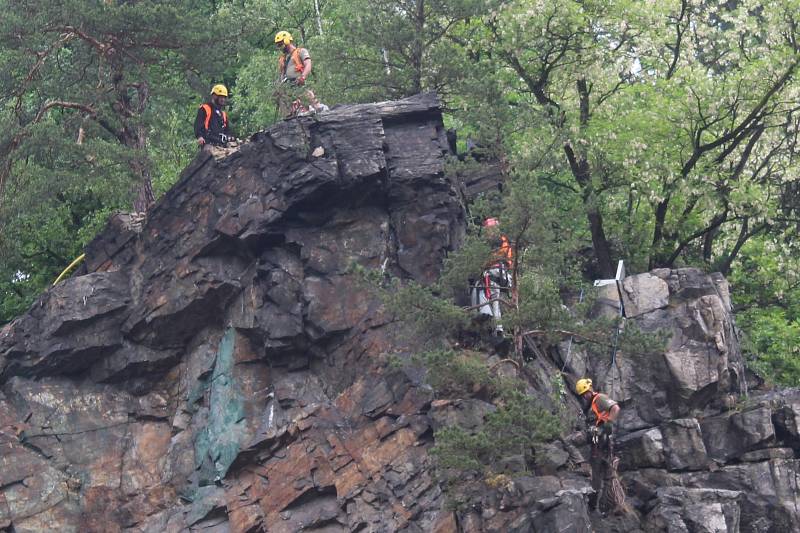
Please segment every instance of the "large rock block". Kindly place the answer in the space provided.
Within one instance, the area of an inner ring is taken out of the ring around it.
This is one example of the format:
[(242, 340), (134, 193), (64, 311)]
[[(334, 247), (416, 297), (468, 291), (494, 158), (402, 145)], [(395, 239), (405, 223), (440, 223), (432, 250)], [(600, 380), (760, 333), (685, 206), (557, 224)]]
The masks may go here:
[(450, 426), (458, 426), (470, 430), (476, 430), (483, 426), (484, 418), (490, 413), (495, 411), (496, 407), (492, 404), (475, 399), (467, 399), (463, 400), (436, 400), (432, 403), (429, 415), (431, 419), (433, 429), (438, 430)]
[(767, 461), (726, 466), (714, 472), (694, 472), (682, 475), (680, 482), (689, 487), (698, 488), (721, 488), (741, 492), (741, 531), (797, 531), (800, 523), (800, 509), (797, 502), (797, 488), (800, 484), (800, 462), (796, 459), (774, 459)]
[(384, 353), (418, 351), (419, 345), (367, 287), (354, 265), (426, 283), (437, 279), (444, 257), (458, 246), (465, 233), (466, 214), (456, 181), (444, 171), (447, 148), (438, 99), (430, 94), (395, 102), (346, 106), (317, 117), (283, 121), (238, 146), (201, 152), (168, 193), (149, 212), (138, 234), (120, 227), (117, 216), (86, 249), (86, 262), (80, 274), (47, 291), (32, 309), (0, 332), (0, 387), (7, 410), (0, 408), (0, 430), (16, 426), (0, 479), (0, 527), (21, 531), (210, 531), (389, 530), (428, 531), (455, 525), (442, 514), (444, 497), (431, 467), (430, 391), (397, 372), (387, 372)]
[(577, 533), (591, 533), (593, 529), (589, 519), (587, 505), (584, 496), (580, 491), (570, 490), (558, 492), (553, 498), (538, 501), (531, 519), (532, 531), (569, 531)]
[(717, 416), (704, 419), (700, 423), (706, 448), (710, 457), (721, 462), (726, 462), (732, 458), (741, 456), (745, 452), (757, 447), (766, 445), (774, 441), (775, 433), (772, 421), (772, 409), (766, 402), (760, 405), (741, 412), (727, 413)]
[(665, 457), (664, 440), (661, 429), (656, 427), (648, 429), (636, 431), (623, 436), (616, 441), (616, 450), (620, 458), (620, 469), (627, 470), (645, 468), (660, 468), (665, 466)]
[(667, 282), (663, 279), (650, 273), (645, 273), (626, 277), (621, 283), (621, 291), (626, 318), (634, 318), (643, 314), (667, 307), (669, 303), (669, 288)]
[(120, 326), (126, 317), (130, 303), (128, 277), (119, 272), (102, 272), (68, 279), (42, 295), (29, 312), (0, 330), (0, 374), (9, 377), (17, 375), (35, 376), (80, 373), (98, 360), (120, 348), (123, 342)]
[(740, 529), (740, 492), (717, 489), (690, 489), (677, 487), (658, 489), (655, 508), (648, 515), (645, 522), (648, 531), (662, 531), (670, 533), (738, 533)]
[(664, 451), (667, 468), (671, 470), (697, 470), (707, 468), (708, 460), (706, 449), (702, 437), (700, 425), (696, 419), (674, 419), (661, 426), (661, 431), (663, 435)]
[(794, 389), (788, 391), (771, 394), (766, 395), (763, 400), (769, 402), (772, 408), (772, 419), (776, 434), (776, 438), (783, 443), (796, 449), (800, 450), (800, 391)]
[(624, 403), (623, 426), (629, 429), (641, 429), (659, 424), (667, 420), (701, 415), (706, 408), (720, 404), (731, 394), (745, 390), (743, 362), (735, 332), (726, 281), (718, 276), (708, 275), (699, 270), (686, 268), (674, 270), (662, 269), (629, 277), (621, 282), (628, 323), (646, 333), (659, 334), (666, 336), (666, 345), (653, 353), (627, 353), (618, 349), (614, 364), (607, 358), (595, 358), (589, 361), (587, 370), (605, 390)]

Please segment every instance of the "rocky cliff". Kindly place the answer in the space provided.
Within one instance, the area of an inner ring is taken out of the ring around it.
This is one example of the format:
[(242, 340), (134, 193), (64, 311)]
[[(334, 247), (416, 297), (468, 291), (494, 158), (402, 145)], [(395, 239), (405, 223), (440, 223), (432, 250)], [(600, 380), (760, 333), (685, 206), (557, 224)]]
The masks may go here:
[[(115, 221), (87, 247), (85, 270), (44, 293), (28, 312), (0, 330), (0, 531), (274, 532), (403, 531), (795, 531), (800, 520), (798, 501), (800, 393), (792, 392), (745, 394), (746, 387), (725, 280), (693, 270), (657, 271), (630, 277), (609, 295), (621, 299), (627, 317), (644, 329), (669, 331), (669, 346), (656, 358), (622, 353), (604, 358), (590, 357), (578, 341), (564, 344), (516, 371), (541, 392), (550, 393), (559, 370), (592, 377), (623, 403), (620, 439), (625, 481), (634, 513), (606, 518), (588, 510), (589, 481), (579, 451), (557, 442), (542, 450), (534, 467), (491, 487), (476, 479), (470, 505), (452, 510), (436, 478), (429, 453), (436, 425), (471, 418), (478, 424), (487, 407), (480, 399), (438, 402), (415, 372), (391, 369), (385, 355), (414, 353), (415, 338), (362, 284), (353, 264), (428, 283), (437, 278), (443, 257), (458, 246), (465, 230), (464, 187), (444, 174), (447, 146), (436, 97), (427, 95), (396, 102), (341, 107), (316, 117), (285, 121), (233, 148), (201, 153), (135, 232)], [(578, 402), (568, 396), (578, 424)]]

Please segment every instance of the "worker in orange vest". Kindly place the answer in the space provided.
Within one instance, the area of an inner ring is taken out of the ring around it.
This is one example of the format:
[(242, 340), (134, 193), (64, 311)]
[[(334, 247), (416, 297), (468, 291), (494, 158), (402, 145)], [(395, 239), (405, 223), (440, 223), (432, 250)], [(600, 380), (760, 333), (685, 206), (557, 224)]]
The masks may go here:
[(278, 62), (278, 72), (279, 86), (276, 92), (279, 110), (284, 117), (288, 117), (324, 111), (328, 109), (325, 105), (320, 103), (313, 92), (308, 89), (303, 89), (312, 70), (312, 63), (309, 52), (306, 48), (295, 46), (292, 35), (287, 31), (279, 31), (275, 36), (274, 40), (276, 47), (281, 53)]
[(303, 86), (311, 72), (312, 66), (310, 55), (307, 49), (295, 46), (291, 33), (284, 31), (279, 31), (275, 37), (275, 44), (277, 48), (281, 53), (278, 64), (279, 72), (282, 83), (289, 82), (297, 86)]
[(227, 113), (224, 110), (229, 94), (225, 85), (217, 84), (212, 87), (209, 101), (201, 105), (198, 110), (194, 126), (194, 130), (198, 145), (202, 148), (207, 145), (212, 145), (225, 146), (233, 137), (231, 136)]
[(614, 455), (613, 448), (613, 428), (621, 410), (616, 401), (606, 395), (593, 390), (592, 380), (588, 378), (583, 378), (576, 382), (575, 391), (583, 400), (587, 407), (586, 410), (592, 414), (592, 424), (590, 428), (591, 451), (590, 460), (592, 470), (591, 481), (592, 487), (595, 491), (593, 506), (598, 506), (598, 497), (605, 480), (609, 479), (611, 470), (616, 470), (616, 464), (618, 460)]
[(511, 278), (510, 271), (513, 265), (513, 248), (508, 238), (500, 232), (499, 222), (497, 218), (487, 218), (483, 223), (484, 235), (492, 242), (494, 249), (491, 260), (485, 265), (480, 279), (472, 285), (472, 305), (479, 306), (479, 313), (492, 316), (494, 320), (494, 335), (503, 336), (504, 330), (501, 321), (502, 312), (500, 302), (504, 295), (507, 296), (511, 288)]

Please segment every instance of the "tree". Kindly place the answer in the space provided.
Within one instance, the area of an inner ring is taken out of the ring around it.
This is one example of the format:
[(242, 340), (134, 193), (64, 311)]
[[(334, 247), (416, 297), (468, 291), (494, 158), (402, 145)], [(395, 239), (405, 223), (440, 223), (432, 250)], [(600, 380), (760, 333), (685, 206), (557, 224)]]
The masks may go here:
[[(778, 202), (794, 164), (797, 94), (795, 79), (799, 56), (791, 1), (761, 6), (750, 2), (716, 5), (686, 0), (655, 4), (636, 2), (578, 2), (565, 0), (545, 3), (510, 1), (481, 19), (483, 34), (465, 43), (465, 54), (471, 57), (486, 79), (476, 89), (500, 85), (496, 107), (514, 106), (517, 112), (503, 124), (508, 153), (517, 153), (516, 165), (535, 165), (559, 191), (571, 193), (583, 206), (598, 276), (611, 277), (615, 254), (640, 255), (639, 269), (702, 261), (727, 273), (745, 241), (797, 217), (778, 214)], [(548, 154), (529, 145), (536, 138)], [(483, 95), (473, 93), (465, 98), (483, 102)], [(553, 157), (556, 148), (562, 152), (560, 160)]]
[(198, 1), (167, 2), (158, 1), (106, 2), (94, 5), (74, 0), (53, 2), (27, 1), (0, 4), (5, 14), (0, 29), (0, 40), (4, 49), (1, 105), (7, 125), (0, 147), (0, 198), (7, 182), (20, 170), (14, 166), (28, 159), (35, 150), (29, 142), (36, 128), (46, 123), (54, 139), (68, 138), (80, 145), (89, 137), (99, 138), (105, 143), (124, 147), (120, 154), (137, 185), (133, 201), (134, 211), (144, 211), (154, 200), (152, 185), (152, 162), (148, 154), (148, 139), (155, 121), (150, 115), (154, 98), (168, 97), (154, 82), (159, 81), (165, 71), (173, 73), (189, 70), (205, 73), (219, 72), (224, 55), (218, 52), (233, 43), (229, 22)]
[(760, 236), (748, 241), (743, 247), (740, 256), (741, 268), (734, 270), (729, 280), (736, 289), (736, 298), (733, 303), (738, 326), (744, 331), (743, 350), (751, 363), (751, 367), (772, 383), (792, 387), (800, 385), (800, 297), (800, 265), (794, 240), (769, 236)]
[(236, 58), (237, 33), (249, 33), (250, 27), (231, 22), (239, 19), (234, 6), (196, 1), (170, 2), (149, 1), (88, 3), (73, 1), (47, 2), (0, 2), (5, 15), (0, 23), (0, 88), (0, 233), (0, 323), (9, 320), (26, 308), (37, 294), (74, 258), (117, 208), (143, 210), (159, 191), (163, 192), (196, 153), (191, 127), (198, 104), (213, 81), (220, 80), (226, 63)]

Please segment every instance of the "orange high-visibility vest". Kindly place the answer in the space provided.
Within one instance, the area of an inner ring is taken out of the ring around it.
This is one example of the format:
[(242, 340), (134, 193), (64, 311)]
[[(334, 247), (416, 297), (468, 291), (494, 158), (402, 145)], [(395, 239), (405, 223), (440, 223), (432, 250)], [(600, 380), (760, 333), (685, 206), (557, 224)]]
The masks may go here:
[(498, 250), (497, 254), (499, 258), (508, 261), (509, 265), (513, 264), (513, 249), (508, 238), (504, 234), (501, 237), (501, 245)]
[[(300, 58), (300, 47), (296, 47), (290, 56), (295, 68), (296, 72), (302, 73), (304, 69), (304, 65)], [(285, 54), (281, 54), (278, 61), (279, 69), (279, 73), (283, 75), (285, 66), (286, 56)]]
[(599, 407), (597, 406), (596, 401), (599, 397), (599, 393), (594, 393), (592, 399), (591, 408), (594, 413), (596, 417), (596, 427), (608, 421), (610, 417), (610, 412), (606, 411), (604, 412), (600, 411)]
[[(212, 110), (210, 104), (204, 103), (199, 107), (203, 108), (206, 113), (206, 117), (204, 123), (205, 129), (208, 131), (212, 114)], [(227, 127), (228, 120), (226, 112), (222, 111), (223, 124), (223, 128)]]

